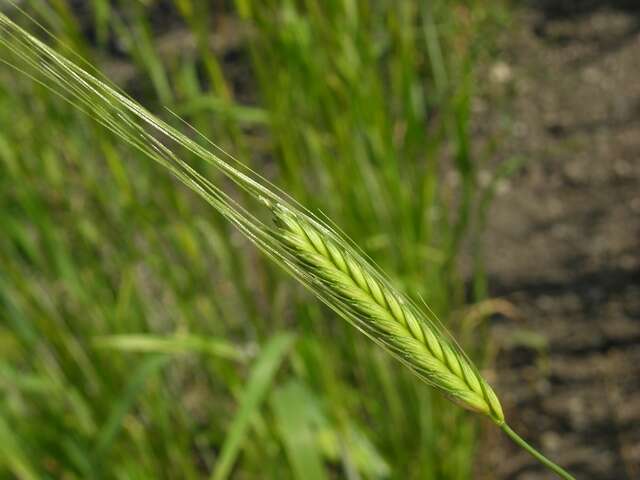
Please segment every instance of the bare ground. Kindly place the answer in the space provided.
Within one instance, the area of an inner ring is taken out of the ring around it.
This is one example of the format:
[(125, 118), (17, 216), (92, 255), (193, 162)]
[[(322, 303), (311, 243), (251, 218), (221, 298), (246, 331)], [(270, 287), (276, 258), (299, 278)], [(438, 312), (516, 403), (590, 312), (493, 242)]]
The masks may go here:
[[(520, 313), (517, 319), (495, 319), (491, 335), (500, 346), (496, 361), (496, 383), (512, 426), (581, 479), (640, 479), (640, 1), (575, 1), (531, 2), (523, 7), (503, 39), (500, 60), (487, 71), (488, 92), (476, 107), (478, 136), (500, 129), (508, 131), (508, 139), (498, 153), (502, 160), (518, 154), (527, 158), (526, 166), (505, 185), (493, 206), (487, 241), (488, 266), (493, 296), (506, 298)], [(476, 478), (523, 479), (554, 478), (500, 433), (488, 427), (480, 455), (482, 461)]]

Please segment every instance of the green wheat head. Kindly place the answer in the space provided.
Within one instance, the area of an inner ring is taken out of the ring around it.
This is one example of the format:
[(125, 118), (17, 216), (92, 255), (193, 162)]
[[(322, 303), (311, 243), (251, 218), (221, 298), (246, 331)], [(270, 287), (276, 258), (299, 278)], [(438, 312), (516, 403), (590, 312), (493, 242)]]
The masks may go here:
[(499, 425), (505, 421), (501, 406), (494, 392), (463, 353), (419, 310), (402, 294), (389, 284), (380, 273), (334, 233), (306, 216), (279, 204), (272, 207), (275, 221), (280, 230), (282, 239), (296, 260), (298, 268), (307, 273), (311, 285), (324, 292), (334, 303), (335, 309), (358, 328), (397, 357), (421, 378), (441, 390), (458, 403), (472, 410), (488, 415)]

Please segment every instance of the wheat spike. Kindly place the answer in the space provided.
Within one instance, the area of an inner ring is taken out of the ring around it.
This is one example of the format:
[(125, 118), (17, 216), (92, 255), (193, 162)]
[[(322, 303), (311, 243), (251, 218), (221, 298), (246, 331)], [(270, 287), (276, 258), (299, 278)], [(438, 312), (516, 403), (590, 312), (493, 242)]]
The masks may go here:
[(367, 262), (330, 232), (306, 217), (281, 205), (275, 205), (272, 209), (283, 240), (296, 260), (299, 268), (309, 273), (309, 277), (316, 287), (320, 287), (343, 307), (339, 313), (346, 313), (350, 321), (397, 356), (424, 380), (440, 389), (455, 401), (472, 410), (488, 415), (498, 424), (504, 423), (504, 416), (498, 399), (491, 388), (465, 356), (403, 295), (395, 289)]

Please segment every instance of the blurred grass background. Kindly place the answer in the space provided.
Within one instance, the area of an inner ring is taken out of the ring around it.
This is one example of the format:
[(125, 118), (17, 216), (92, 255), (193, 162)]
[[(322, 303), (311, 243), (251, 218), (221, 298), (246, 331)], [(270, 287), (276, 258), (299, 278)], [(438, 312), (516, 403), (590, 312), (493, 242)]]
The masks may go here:
[[(338, 319), (262, 257), (198, 197), (43, 87), (3, 65), (0, 69), (0, 453), (0, 478), (64, 478), (146, 479), (150, 478), (463, 479), (472, 477), (478, 425), (473, 417), (431, 391), (356, 331)], [(494, 33), (508, 16), (498, 0), (437, 0), (421, 2), (334, 0), (265, 1), (147, 0), (27, 0), (19, 4), (69, 48), (83, 56), (144, 105), (175, 123), (166, 105), (217, 144), (312, 209), (326, 213), (405, 289), (428, 304), (481, 362), (487, 346), (481, 322), (465, 315), (465, 306), (483, 301), (486, 296), (480, 237), (495, 182), (479, 182), (478, 173), (488, 154), (473, 147), (470, 122), (477, 67), (490, 56)], [(11, 16), (35, 33), (39, 30), (25, 16), (6, 6)], [(461, 252), (472, 257), (470, 274), (461, 274)]]

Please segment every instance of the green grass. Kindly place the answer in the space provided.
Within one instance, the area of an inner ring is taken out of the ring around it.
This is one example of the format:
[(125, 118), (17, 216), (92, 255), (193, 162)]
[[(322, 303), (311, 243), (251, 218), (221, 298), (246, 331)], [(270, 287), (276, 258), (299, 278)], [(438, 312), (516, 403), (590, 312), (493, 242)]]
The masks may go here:
[[(0, 403), (0, 477), (39, 478), (381, 478), (468, 479), (473, 465), (477, 424), (340, 321), (264, 259), (196, 195), (41, 86), (3, 66), (0, 70)], [(98, 65), (145, 104), (174, 121), (159, 108), (168, 105), (207, 136), (308, 206), (326, 213), (404, 288), (430, 305), (445, 322), (468, 301), (482, 300), (483, 271), (475, 271), (477, 298), (466, 298), (458, 260), (465, 240), (478, 238), (490, 192), (478, 188), (479, 155), (473, 156), (469, 121), (477, 64), (487, 52), (498, 6), (493, 2), (440, 0), (419, 8), (410, 2), (307, 1), (285, 2), (238, 0), (232, 9), (210, 9), (207, 2), (175, 0), (172, 19), (166, 19), (157, 3), (91, 1), (85, 11), (72, 10), (64, 0), (28, 1), (25, 7), (70, 47)], [(211, 48), (211, 35), (232, 44), (231, 50)], [(476, 342), (466, 346), (481, 355), (483, 336), (471, 336)], [(186, 47), (175, 47), (187, 35)], [(166, 29), (176, 34), (168, 43)]]

